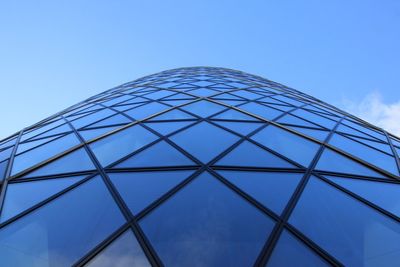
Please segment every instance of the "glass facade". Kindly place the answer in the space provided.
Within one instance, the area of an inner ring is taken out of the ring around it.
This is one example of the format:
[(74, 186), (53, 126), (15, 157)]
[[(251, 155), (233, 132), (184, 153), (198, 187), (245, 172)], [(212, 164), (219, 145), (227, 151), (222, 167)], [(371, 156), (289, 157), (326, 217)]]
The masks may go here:
[(260, 77), (225, 68), (194, 67), (170, 70), (147, 76), (111, 89), (84, 101), (0, 141), (0, 266), (294, 266), (397, 266), (400, 259), (400, 188), (399, 164), (400, 139), (343, 111), (296, 90)]

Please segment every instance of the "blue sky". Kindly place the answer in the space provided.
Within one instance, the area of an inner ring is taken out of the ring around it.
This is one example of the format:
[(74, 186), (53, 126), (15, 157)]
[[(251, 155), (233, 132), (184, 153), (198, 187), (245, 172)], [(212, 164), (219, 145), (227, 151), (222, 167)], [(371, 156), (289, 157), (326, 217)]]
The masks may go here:
[(400, 88), (398, 80), (400, 73), (400, 1), (391, 0), (317, 1), (256, 1), (213, 0), (191, 1), (94, 1), (86, 0), (32, 1), (2, 0), (0, 4), (0, 91), (2, 96), (0, 108), (0, 138), (5, 137), (83, 99), (115, 86), (151, 73), (177, 67), (202, 65), (227, 67), (259, 75), (295, 88), (335, 105), (345, 108), (394, 132), (400, 131)]

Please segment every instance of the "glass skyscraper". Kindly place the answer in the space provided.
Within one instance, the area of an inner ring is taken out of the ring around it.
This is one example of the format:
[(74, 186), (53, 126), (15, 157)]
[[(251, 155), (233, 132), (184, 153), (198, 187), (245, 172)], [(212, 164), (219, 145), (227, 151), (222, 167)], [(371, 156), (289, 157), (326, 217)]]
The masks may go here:
[(0, 266), (205, 266), (398, 266), (400, 261), (400, 188), (399, 165), (400, 140), (387, 132), (306, 94), (260, 77), (224, 68), (195, 67), (169, 70), (142, 78), (111, 89), (84, 101), (19, 132), (0, 142), (1, 211), (0, 216)]

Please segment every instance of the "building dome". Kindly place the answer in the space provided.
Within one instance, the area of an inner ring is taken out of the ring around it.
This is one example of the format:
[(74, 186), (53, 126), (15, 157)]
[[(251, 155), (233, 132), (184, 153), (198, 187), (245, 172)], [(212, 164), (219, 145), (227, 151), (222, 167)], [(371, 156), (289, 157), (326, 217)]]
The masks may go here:
[(7, 266), (203, 266), (397, 266), (400, 260), (400, 204), (399, 163), (400, 140), (394, 136), (330, 105), (298, 91), (260, 77), (225, 68), (193, 67), (165, 71), (118, 86), (84, 101), (19, 132), (0, 142), (1, 209), (0, 218), (0, 266)]

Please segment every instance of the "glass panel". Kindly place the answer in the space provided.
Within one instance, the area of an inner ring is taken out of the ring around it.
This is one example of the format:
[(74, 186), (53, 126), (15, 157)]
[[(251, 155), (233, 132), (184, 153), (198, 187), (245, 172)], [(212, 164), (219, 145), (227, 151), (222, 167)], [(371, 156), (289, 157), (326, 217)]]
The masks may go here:
[(205, 122), (202, 122), (189, 128), (170, 137), (170, 139), (194, 156), (198, 158), (201, 162), (208, 162), (230, 146), (240, 138), (222, 129)]
[(196, 96), (205, 97), (217, 94), (218, 93), (220, 92), (217, 91), (204, 88), (200, 89), (197, 89), (186, 92), (192, 94)]
[(181, 153), (176, 149), (164, 141), (161, 141), (154, 145), (139, 153), (116, 165), (115, 168), (121, 168), (144, 167), (154, 167), (177, 166), (194, 165), (196, 164)]
[(282, 212), (297, 186), (303, 174), (299, 173), (262, 172), (236, 171), (217, 171), (221, 175), (258, 201), (266, 207), (278, 214)]
[(146, 125), (156, 131), (165, 136), (165, 135), (169, 135), (169, 134), (189, 125), (195, 123), (192, 121), (173, 121), (169, 122), (153, 122), (145, 123)]
[(238, 120), (255, 121), (261, 121), (255, 118), (233, 109), (230, 109), (226, 111), (211, 118), (216, 119), (234, 120)]
[(226, 107), (208, 101), (203, 100), (181, 107), (181, 108), (187, 111), (197, 115), (201, 117), (208, 117), (224, 109), (226, 109)]
[(220, 121), (214, 121), (214, 123), (218, 124), (242, 135), (247, 135), (257, 129), (264, 125), (263, 123), (247, 122), (236, 122), (228, 121), (230, 122)]
[(104, 109), (83, 117), (73, 121), (71, 123), (76, 129), (80, 128), (97, 121), (112, 115), (116, 113), (115, 112), (109, 109)]
[(352, 154), (357, 157), (374, 165), (380, 167), (380, 168), (392, 173), (398, 175), (398, 171), (396, 163), (394, 158), (381, 152), (368, 147), (364, 145), (342, 136), (338, 134), (334, 134), (329, 142), (331, 144), (335, 146), (348, 153)]
[(92, 150), (101, 164), (102, 166), (106, 166), (115, 161), (127, 155), (156, 140), (157, 136), (148, 131), (141, 126), (135, 125), (106, 137), (95, 142), (90, 144)]
[(355, 199), (316, 178), (311, 178), (305, 189), (290, 218), (289, 222), (314, 242), (333, 256), (346, 266), (396, 266), (400, 259), (400, 227), (398, 222), (394, 221)]
[(101, 242), (125, 222), (124, 218), (99, 177), (89, 181), (9, 225), (0, 230), (0, 256), (3, 266), (29, 267), (55, 266), (70, 266)]
[(277, 244), (274, 249), (272, 254), (266, 266), (271, 267), (289, 266), (304, 267), (309, 267), (330, 266), (312, 250), (306, 246), (299, 240), (291, 234), (288, 231), (284, 230), (281, 235)]
[(192, 119), (196, 119), (195, 117), (187, 113), (177, 109), (173, 109), (173, 110), (167, 112), (150, 119), (150, 121), (163, 120), (181, 120)]
[(278, 120), (277, 121), (277, 122), (285, 124), (289, 124), (308, 127), (320, 128), (316, 125), (299, 118), (295, 116), (293, 116), (289, 114), (286, 115)]
[(99, 127), (115, 125), (122, 124), (126, 124), (132, 122), (132, 121), (127, 118), (126, 117), (119, 114), (117, 114), (115, 115), (110, 117), (106, 119), (96, 123), (90, 125), (89, 127)]
[(310, 121), (318, 124), (328, 129), (332, 129), (336, 124), (337, 122), (318, 115), (314, 113), (302, 109), (298, 109), (291, 113), (302, 118), (306, 119)]
[(329, 134), (331, 132), (320, 130), (312, 129), (299, 127), (295, 127), (291, 126), (290, 128), (308, 136), (312, 137), (322, 142), (324, 142)]
[(156, 102), (152, 102), (150, 103), (124, 112), (124, 113), (137, 120), (141, 120), (149, 116), (170, 108), (169, 106)]
[(193, 181), (148, 215), (139, 222), (144, 232), (152, 244), (165, 266), (250, 266), (254, 264), (274, 225), (273, 221), (210, 175), (209, 173), (203, 173)]
[(37, 139), (35, 138), (41, 138), (53, 135), (56, 135), (64, 133), (65, 133), (73, 130), (72, 129), (68, 124), (64, 124), (62, 125), (57, 127), (51, 130), (44, 133), (38, 135), (33, 138)]
[(319, 149), (319, 145), (306, 139), (274, 126), (270, 125), (261, 131), (255, 134), (252, 139), (265, 146), (303, 165), (304, 166), (308, 166), (312, 160)]
[(115, 126), (113, 127), (107, 127), (95, 129), (85, 130), (80, 130), (79, 133), (85, 140), (86, 141), (88, 141), (95, 138), (100, 136), (111, 131), (120, 127), (122, 126)]
[(272, 120), (281, 115), (282, 113), (282, 111), (278, 111), (278, 110), (267, 107), (263, 105), (252, 102), (250, 103), (249, 103), (239, 106), (239, 108), (246, 111), (258, 116), (260, 116), (268, 120)]
[(337, 153), (332, 150), (325, 148), (315, 168), (315, 169), (319, 170), (335, 172), (341, 173), (345, 173), (359, 175), (369, 176), (381, 178), (385, 178), (385, 177), (369, 168), (363, 165), (344, 156)]
[(13, 147), (11, 147), (9, 148), (4, 150), (0, 152), (0, 161), (2, 161), (9, 158), (13, 149)]
[(377, 205), (399, 217), (400, 217), (400, 184), (377, 182), (370, 181), (357, 179), (344, 178), (340, 178), (332, 176), (325, 175), (325, 177), (337, 184), (359, 195), (369, 201)]
[(133, 267), (135, 266), (140, 267), (151, 266), (141, 248), (134, 235), (131, 230), (128, 230), (115, 240), (109, 245), (86, 265), (84, 266), (93, 267), (107, 267), (111, 266), (120, 267)]
[(28, 182), (14, 183), (8, 184), (7, 188), (3, 207), (0, 219), (0, 222), (3, 222), (11, 218), (29, 208), (46, 199), (68, 187), (84, 178), (86, 176), (77, 176), (75, 177), (61, 178), (44, 180)]
[(0, 181), (2, 181), (4, 179), (6, 172), (8, 164), (8, 160), (1, 162), (0, 165)]
[[(17, 147), (17, 152), (15, 153), (19, 154), (24, 152), (28, 150), (56, 139), (60, 137), (61, 136), (51, 136), (53, 137), (44, 138), (28, 142), (23, 143), (19, 143)], [(1, 157), (0, 159), (1, 161)]]
[(142, 172), (120, 173), (110, 173), (108, 174), (110, 178), (115, 185), (127, 205), (134, 214), (138, 213), (188, 177), (195, 171), (189, 170), (187, 171), (162, 171)]
[(66, 155), (38, 169), (22, 177), (25, 178), (57, 174), (83, 171), (92, 170), (96, 169), (86, 152), (83, 148), (81, 148)]
[(279, 168), (296, 168), (295, 166), (273, 154), (248, 141), (245, 141), (242, 143), (232, 151), (230, 152), (216, 163), (216, 165), (233, 166), (260, 167)]
[(14, 159), (12, 170), (13, 175), (22, 171), (39, 163), (59, 154), (79, 144), (80, 143), (76, 137), (73, 133), (67, 135), (50, 142), (46, 144), (24, 153), (17, 156)]
[(262, 97), (264, 96), (245, 90), (239, 90), (241, 91), (236, 91), (231, 93), (231, 94), (242, 97), (246, 99), (251, 100), (257, 99)]

